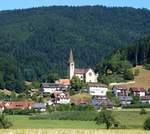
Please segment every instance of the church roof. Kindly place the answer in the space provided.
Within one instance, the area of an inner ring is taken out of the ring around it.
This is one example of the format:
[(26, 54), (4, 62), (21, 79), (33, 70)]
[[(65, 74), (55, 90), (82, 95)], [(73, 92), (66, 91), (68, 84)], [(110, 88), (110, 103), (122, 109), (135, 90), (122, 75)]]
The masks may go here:
[(74, 73), (77, 74), (83, 74), (88, 73), (86, 72), (90, 69), (81, 69), (75, 68), (75, 69)]

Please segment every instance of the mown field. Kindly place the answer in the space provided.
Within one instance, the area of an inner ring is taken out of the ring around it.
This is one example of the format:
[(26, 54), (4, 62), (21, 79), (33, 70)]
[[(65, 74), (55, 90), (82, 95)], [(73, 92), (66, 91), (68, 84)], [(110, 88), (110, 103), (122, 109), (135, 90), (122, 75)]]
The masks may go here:
[[(67, 116), (64, 118), (65, 117), (61, 115), (63, 114), (61, 111), (60, 113), (56, 113), (56, 116), (55, 115), (55, 113), (51, 114), (56, 118), (51, 118), (51, 115), (45, 115), (46, 118), (40, 119), (29, 119), (29, 116), (21, 116), (17, 115), (7, 116), (7, 117), (13, 124), (12, 128), (19, 129), (35, 128), (36, 129), (41, 128), (46, 129), (51, 128), (55, 129), (59, 128), (66, 129), (104, 129), (106, 125), (102, 125), (98, 126), (95, 122), (96, 121), (92, 120), (88, 121), (88, 119), (80, 121), (79, 119), (77, 120), (69, 120), (70, 116), (70, 112), (68, 115), (69, 118), (66, 118)], [(140, 115), (139, 112), (140, 111), (113, 111), (113, 115), (117, 121), (119, 121), (122, 127), (122, 128), (127, 129), (143, 129), (143, 124), (146, 118), (150, 117), (150, 112), (144, 115)], [(84, 117), (84, 113), (82, 113), (83, 115)], [(93, 114), (93, 112), (90, 113)], [(36, 115), (39, 116), (41, 115)], [(89, 117), (90, 118), (91, 120), (91, 117)], [(88, 115), (90, 116), (90, 114)], [(42, 116), (44, 116), (43, 114)]]
[(0, 130), (1, 134), (150, 134), (150, 131), (138, 130), (105, 130), (89, 129), (12, 129), (8, 130), (1, 130), (1, 132)]

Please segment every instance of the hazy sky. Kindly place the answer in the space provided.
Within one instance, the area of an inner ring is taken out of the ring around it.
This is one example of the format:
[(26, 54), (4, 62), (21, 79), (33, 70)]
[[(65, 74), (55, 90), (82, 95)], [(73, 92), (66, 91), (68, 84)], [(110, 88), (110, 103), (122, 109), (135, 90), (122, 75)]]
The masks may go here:
[(88, 5), (97, 5), (114, 6), (125, 6), (139, 8), (146, 8), (150, 9), (150, 0), (0, 0), (0, 10), (8, 10), (12, 9), (27, 8), (43, 6), (58, 5), (75, 5), (73, 6), (81, 5), (79, 6)]

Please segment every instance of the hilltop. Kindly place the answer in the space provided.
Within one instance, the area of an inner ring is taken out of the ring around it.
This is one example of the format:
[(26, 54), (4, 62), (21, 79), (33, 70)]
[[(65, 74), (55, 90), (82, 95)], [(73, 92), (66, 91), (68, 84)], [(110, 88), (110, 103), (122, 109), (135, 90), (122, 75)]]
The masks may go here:
[(0, 88), (15, 89), (25, 89), (23, 85), (23, 81), (45, 80), (46, 75), (50, 73), (56, 73), (62, 76), (66, 77), (67, 68), (67, 64), (70, 48), (72, 48), (76, 58), (77, 63), (77, 67), (90, 67), (94, 68), (97, 63), (102, 59), (114, 51), (114, 49), (129, 43), (144, 36), (149, 35), (150, 31), (150, 11), (145, 9), (123, 8), (111, 8), (100, 6), (87, 6), (79, 7), (56, 6), (52, 7), (45, 7), (28, 9), (24, 10), (4, 11), (0, 12), (0, 63)]

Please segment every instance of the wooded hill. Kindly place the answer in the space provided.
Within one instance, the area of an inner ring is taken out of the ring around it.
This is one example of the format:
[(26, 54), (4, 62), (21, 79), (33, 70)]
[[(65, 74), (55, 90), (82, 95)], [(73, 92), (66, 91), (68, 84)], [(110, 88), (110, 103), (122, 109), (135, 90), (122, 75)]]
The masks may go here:
[(63, 7), (55, 6), (53, 7), (45, 7), (28, 9), (24, 10), (4, 11), (0, 11), (0, 77), (0, 81), (3, 85), (3, 86), (15, 84), (19, 81), (28, 80), (32, 81), (34, 80), (41, 79), (48, 71), (57, 72), (63, 76), (66, 72), (67, 62), (69, 53), (71, 47), (75, 56), (76, 63), (78, 67), (94, 67), (101, 59), (109, 54), (114, 50), (119, 47), (142, 37), (147, 36), (150, 32), (150, 11), (144, 9), (122, 8), (110, 8), (99, 6), (69, 7), (65, 6)]

